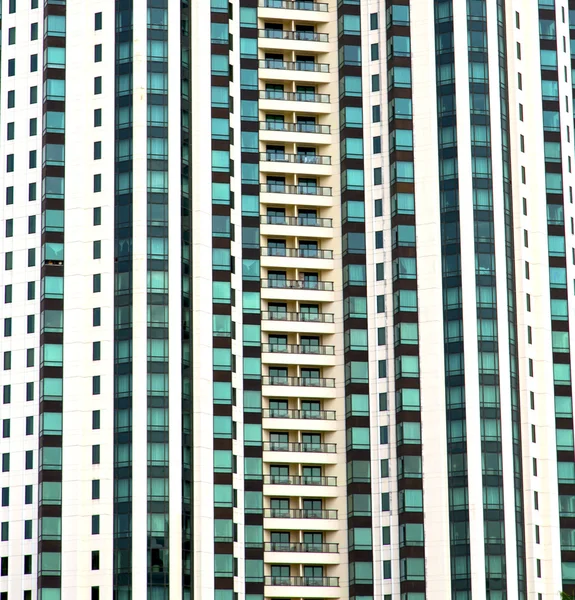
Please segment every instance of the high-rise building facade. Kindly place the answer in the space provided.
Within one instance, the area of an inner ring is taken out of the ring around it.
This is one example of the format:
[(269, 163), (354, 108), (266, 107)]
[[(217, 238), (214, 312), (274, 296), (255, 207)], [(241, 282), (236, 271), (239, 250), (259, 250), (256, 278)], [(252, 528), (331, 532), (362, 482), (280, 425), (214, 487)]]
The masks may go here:
[(571, 344), (575, 311), (574, 150), (575, 0), (0, 0), (1, 55), (0, 80), (0, 600), (549, 600), (575, 588), (575, 467)]

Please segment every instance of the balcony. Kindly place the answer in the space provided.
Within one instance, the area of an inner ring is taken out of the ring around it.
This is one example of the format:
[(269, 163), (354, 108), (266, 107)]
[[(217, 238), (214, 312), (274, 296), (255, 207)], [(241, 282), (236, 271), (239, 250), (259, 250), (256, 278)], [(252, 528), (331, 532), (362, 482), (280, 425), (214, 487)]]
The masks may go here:
[(289, 509), (271, 508), (264, 508), (264, 519), (272, 519), (272, 521), (266, 521), (265, 528), (280, 531), (292, 531), (296, 530), (305, 531), (322, 531), (326, 532), (339, 530), (338, 510)]
[(277, 353), (300, 354), (327, 355), (335, 355), (335, 347), (330, 345), (309, 345), (287, 344), (274, 344), (264, 343), (262, 346), (262, 352)]
[(327, 12), (328, 10), (328, 4), (315, 2), (311, 0), (259, 0), (258, 6), (262, 8), (277, 8), (291, 10), (301, 10), (308, 11)]
[(301, 122), (302, 123), (295, 123), (271, 121), (260, 121), (260, 130), (269, 131), (278, 131), (296, 133), (331, 134), (331, 129), (330, 125)]
[[(320, 228), (332, 228), (332, 224), (333, 222), (331, 218), (321, 218), (310, 216), (284, 216), (269, 214), (271, 215), (260, 215), (260, 223), (267, 225), (275, 225)], [(311, 237), (307, 235), (300, 235), (298, 231), (298, 237)], [(319, 235), (314, 230), (313, 235)]]
[(265, 429), (280, 429), (284, 431), (307, 432), (332, 432), (337, 429), (336, 412), (332, 410), (275, 409), (263, 408), (263, 416), (264, 421), (262, 424)]
[(333, 259), (333, 251), (331, 250), (312, 249), (302, 248), (287, 248), (265, 247), (261, 247), (261, 256), (268, 257), (308, 258), (313, 259)]
[[(332, 144), (331, 129), (330, 125), (302, 121), (294, 122), (269, 121), (260, 121), (260, 141), (271, 143), (290, 143), (315, 145), (320, 144)], [(307, 106), (304, 102), (301, 106)], [(269, 108), (273, 107), (272, 103)]]
[(301, 279), (297, 280), (279, 279), (261, 279), (261, 290), (265, 290), (262, 294), (263, 299), (270, 300), (285, 300), (287, 294), (293, 291), (298, 290), (302, 292), (296, 296), (301, 302), (311, 301), (333, 301), (332, 293), (334, 290), (334, 283), (329, 281), (310, 281)]
[(312, 519), (333, 520), (337, 520), (338, 516), (338, 510), (293, 509), (273, 508), (266, 508), (264, 511), (264, 518), (295, 519)]
[(326, 104), (330, 102), (330, 96), (327, 94), (320, 94), (309, 92), (293, 92), (273, 90), (259, 90), (259, 98), (262, 100), (279, 100), (289, 102), (305, 102), (324, 103)]
[(304, 313), (298, 312), (266, 311), (262, 311), (262, 320), (281, 321), (311, 323), (334, 323), (334, 313)]
[(263, 418), (297, 419), (314, 420), (335, 420), (336, 416), (336, 411), (330, 410), (314, 410), (292, 409), (277, 409), (263, 408)]
[[(308, 61), (285, 61), (278, 59), (259, 59), (259, 68), (263, 69), (286, 70), (291, 71), (317, 73), (329, 73), (330, 67), (328, 63), (319, 63)], [(282, 80), (286, 78), (283, 76)]]
[(266, 542), (264, 545), (264, 552), (275, 552), (306, 553), (338, 553), (338, 543), (318, 543), (316, 544), (312, 543), (290, 542), (286, 543), (280, 542)]
[[(261, 264), (262, 268), (277, 269), (282, 269), (288, 267), (296, 267), (300, 269), (321, 270), (331, 270), (334, 268), (333, 259), (333, 251), (327, 250), (300, 248), (291, 248), (261, 247), (260, 252), (262, 257)], [(295, 264), (292, 259), (296, 259)]]
[(259, 29), (259, 37), (267, 39), (289, 40), (313, 42), (329, 42), (329, 37), (327, 33), (321, 33), (310, 31), (299, 31), (275, 29)]
[(331, 165), (331, 157), (329, 156), (298, 154), (291, 154), (276, 152), (260, 152), (260, 161), (267, 162), (290, 163), (310, 165)]
[(283, 442), (273, 441), (263, 441), (263, 451), (274, 452), (321, 453), (337, 453), (337, 444), (329, 443)]
[(265, 474), (263, 477), (263, 481), (265, 485), (289, 485), (320, 486), (337, 487), (337, 477), (333, 476), (310, 476), (288, 475), (277, 475)]
[(325, 388), (335, 388), (335, 378), (326, 378), (283, 376), (262, 376), (262, 385), (283, 386), (312, 387)]
[(285, 185), (274, 183), (268, 184), (263, 182), (260, 186), (260, 193), (287, 194), (296, 194), (312, 196), (332, 196), (332, 188), (323, 186), (301, 185)]
[(263, 583), (267, 586), (291, 586), (314, 587), (339, 587), (339, 577), (313, 577), (291, 576), (266, 576)]

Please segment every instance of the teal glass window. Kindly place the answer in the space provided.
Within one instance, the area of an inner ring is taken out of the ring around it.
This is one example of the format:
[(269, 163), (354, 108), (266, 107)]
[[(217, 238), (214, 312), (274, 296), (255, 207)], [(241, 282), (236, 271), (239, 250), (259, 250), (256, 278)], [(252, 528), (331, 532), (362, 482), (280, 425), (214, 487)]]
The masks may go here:
[(223, 484), (214, 484), (214, 507), (233, 507), (233, 489), (231, 485)]
[(418, 304), (417, 303), (417, 293), (413, 290), (399, 290), (394, 293), (394, 311), (416, 312)]
[(244, 379), (259, 379), (261, 376), (261, 361), (259, 358), (249, 357), (244, 357), (243, 362), (243, 371)]
[(365, 265), (344, 265), (344, 285), (357, 286), (366, 286), (366, 269)]
[(244, 457), (244, 477), (249, 480), (258, 480), (262, 478), (263, 474), (263, 462), (261, 458), (255, 457)]
[(244, 390), (243, 398), (244, 406), (244, 412), (261, 412), (261, 392), (256, 390)]
[(50, 36), (59, 37), (64, 37), (66, 33), (66, 20), (65, 16), (48, 15), (45, 20), (46, 35)]
[(542, 84), (542, 100), (557, 100), (559, 96), (558, 85), (558, 81), (548, 80), (542, 79), (541, 86)]
[(346, 383), (368, 383), (369, 377), (369, 370), (367, 362), (359, 361), (351, 361), (346, 363), (345, 367), (346, 377)]
[(224, 87), (212, 86), (211, 91), (212, 107), (228, 108), (229, 104), (229, 92), (228, 87)]
[(258, 102), (250, 100), (241, 100), (240, 107), (240, 115), (242, 120), (253, 121), (258, 121)]
[(260, 294), (257, 292), (242, 292), (242, 308), (244, 313), (260, 313)]
[(565, 237), (561, 236), (548, 235), (548, 244), (549, 256), (558, 256), (560, 257), (565, 256)]
[(419, 389), (413, 388), (404, 388), (396, 392), (396, 398), (397, 406), (398, 410), (415, 411), (419, 411), (421, 407), (420, 404), (420, 393)]
[(550, 288), (566, 288), (566, 269), (563, 267), (549, 267)]
[(230, 282), (213, 281), (212, 286), (212, 298), (214, 303), (220, 303), (229, 304), (231, 301), (231, 286)]
[(373, 583), (373, 562), (351, 562), (349, 566), (350, 578), (350, 585), (369, 585)]
[(357, 516), (371, 516), (371, 496), (368, 494), (353, 494), (348, 497), (348, 517)]
[(40, 505), (60, 505), (62, 501), (62, 482), (51, 482), (45, 481), (40, 484), (39, 499)]
[(361, 66), (361, 47), (353, 45), (344, 45), (339, 48), (339, 61), (340, 67), (344, 65), (357, 66)]
[(63, 366), (63, 345), (59, 344), (44, 344), (42, 348), (43, 354), (42, 358), (43, 366), (54, 366), (59, 367)]
[(357, 158), (359, 159), (363, 158), (363, 138), (346, 138), (342, 146), (342, 159), (347, 158)]
[(395, 361), (396, 377), (416, 378), (419, 377), (419, 360), (418, 356), (401, 355), (401, 356), (396, 357)]
[(231, 450), (214, 450), (214, 472), (220, 472), (229, 473), (233, 472), (233, 455)]
[(242, 37), (240, 40), (240, 54), (241, 58), (257, 58), (257, 38), (249, 38)]
[(61, 540), (62, 528), (61, 517), (41, 517), (39, 526), (40, 532), (40, 540)]
[(218, 76), (228, 76), (229, 72), (229, 64), (228, 55), (212, 54), (211, 59), (211, 74)]
[(259, 260), (251, 259), (242, 259), (242, 278), (246, 280), (260, 280), (260, 265)]
[(244, 423), (244, 444), (251, 446), (260, 446), (262, 443), (262, 428), (260, 424)]
[(352, 296), (344, 299), (344, 313), (346, 318), (366, 318), (367, 314), (367, 299), (364, 297), (356, 297)]
[(261, 343), (261, 330), (260, 325), (248, 324), (243, 324), (243, 346), (259, 346)]
[(215, 204), (230, 205), (230, 185), (227, 183), (212, 183), (212, 203)]
[(246, 184), (257, 185), (259, 182), (259, 168), (257, 163), (246, 163), (242, 162), (241, 167), (241, 177), (242, 183)]
[(389, 87), (410, 88), (411, 86), (411, 69), (408, 67), (396, 67), (391, 68), (388, 72)]
[(372, 549), (372, 532), (370, 528), (351, 528), (348, 533), (349, 547), (350, 550), (368, 550), (368, 551)]
[(211, 22), (211, 42), (214, 44), (228, 44), (229, 38), (228, 23)]
[(212, 248), (212, 269), (217, 270), (230, 271), (230, 249), (224, 248)]
[(360, 169), (347, 169), (342, 172), (342, 188), (345, 190), (364, 190), (364, 171)]
[(400, 257), (393, 261), (393, 267), (394, 279), (416, 279), (416, 259), (407, 257)]
[(541, 69), (544, 70), (557, 70), (557, 54), (556, 50), (546, 49), (540, 49)]
[(344, 335), (345, 343), (345, 350), (351, 350), (366, 351), (368, 347), (368, 339), (367, 330), (361, 329), (351, 329), (345, 331)]
[(363, 120), (362, 109), (359, 107), (346, 107), (341, 110), (340, 115), (340, 119), (341, 127), (359, 128), (363, 128)]
[(232, 356), (231, 349), (227, 348), (213, 348), (213, 366), (214, 370), (231, 370), (232, 362)]
[(566, 363), (553, 363), (553, 373), (554, 381), (555, 385), (571, 385), (571, 379), (570, 364)]
[(401, 512), (422, 512), (423, 508), (423, 494), (422, 490), (403, 490), (399, 492), (399, 504)]
[(231, 328), (232, 330), (231, 315), (222, 315), (214, 314), (212, 318), (213, 322), (213, 335), (217, 337), (231, 337)]
[(344, 234), (342, 241), (343, 251), (344, 255), (349, 253), (350, 254), (365, 254), (365, 233), (360, 233), (351, 232)]
[(213, 390), (214, 404), (232, 404), (232, 384), (228, 381), (214, 381)]
[(365, 206), (363, 201), (349, 200), (344, 202), (342, 207), (343, 213), (343, 222), (365, 222)]
[(45, 412), (40, 414), (40, 434), (47, 435), (62, 435), (62, 413), (53, 413)]
[(351, 394), (346, 397), (346, 414), (349, 416), (369, 416), (369, 394)]
[(257, 8), (240, 7), (240, 26), (250, 28), (257, 28)]
[(400, 575), (401, 581), (425, 581), (425, 566), (423, 558), (404, 558), (400, 560)]
[(362, 93), (362, 85), (360, 77), (352, 76), (345, 76), (340, 79), (340, 95), (343, 96), (357, 97), (361, 97)]
[(369, 449), (370, 445), (370, 439), (369, 428), (365, 427), (352, 427), (346, 430), (347, 446), (348, 449)]
[(556, 429), (556, 442), (558, 451), (566, 451), (573, 452), (574, 448), (574, 435), (572, 429)]
[[(253, 69), (240, 69), (240, 83), (242, 89), (247, 89), (258, 90), (258, 74), (257, 70)], [(257, 132), (255, 135), (257, 136)]]
[(228, 140), (230, 136), (229, 120), (221, 118), (212, 118), (212, 138), (217, 139)]
[(62, 470), (62, 447), (49, 447), (45, 446), (40, 449), (40, 469), (47, 470)]
[(61, 69), (65, 68), (66, 60), (66, 52), (65, 48), (62, 48), (50, 46), (44, 50), (44, 56), (45, 66), (51, 68), (56, 68)]
[(251, 195), (242, 195), (242, 215), (247, 216), (259, 216), (259, 209), (260, 211), (259, 202), (259, 197)]
[(229, 172), (230, 168), (230, 160), (229, 151), (212, 150), (212, 170), (215, 172)]

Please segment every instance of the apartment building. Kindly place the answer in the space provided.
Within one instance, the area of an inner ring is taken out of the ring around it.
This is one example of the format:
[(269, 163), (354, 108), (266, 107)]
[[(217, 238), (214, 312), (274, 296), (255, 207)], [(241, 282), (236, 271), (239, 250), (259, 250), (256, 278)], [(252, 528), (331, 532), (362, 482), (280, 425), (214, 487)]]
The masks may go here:
[(1, 419), (0, 600), (546, 600), (575, 589), (575, 468), (571, 342), (575, 297), (574, 118), (575, 0), (0, 0), (0, 355)]

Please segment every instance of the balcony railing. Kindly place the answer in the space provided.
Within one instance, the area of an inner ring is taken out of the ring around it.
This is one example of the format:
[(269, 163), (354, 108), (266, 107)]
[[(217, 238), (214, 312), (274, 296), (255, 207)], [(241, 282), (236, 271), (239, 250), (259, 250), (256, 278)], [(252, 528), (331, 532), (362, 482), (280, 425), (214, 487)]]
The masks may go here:
[(280, 311), (262, 311), (262, 320), (286, 321), (295, 322), (307, 322), (330, 323), (334, 323), (334, 313), (307, 313)]
[(325, 281), (318, 281), (271, 279), (261, 279), (261, 286), (264, 288), (287, 289), (303, 290), (334, 291), (334, 286), (333, 282)]
[(314, 72), (329, 73), (329, 64), (325, 63), (317, 63), (310, 61), (284, 61), (280, 59), (259, 59), (259, 68), (287, 70), (296, 71)]
[(327, 156), (304, 154), (290, 154), (278, 152), (260, 152), (260, 160), (270, 162), (295, 163), (301, 164), (324, 165), (331, 165), (331, 157)]
[(262, 99), (305, 102), (330, 103), (330, 96), (327, 94), (319, 94), (312, 92), (289, 92), (278, 90), (259, 90), (259, 98)]
[(264, 511), (264, 517), (269, 518), (282, 518), (305, 519), (309, 518), (312, 519), (319, 519), (334, 520), (338, 518), (338, 510), (308, 509), (294, 509), (272, 508), (266, 508)]
[(337, 477), (333, 476), (310, 476), (288, 475), (277, 475), (265, 474), (263, 477), (264, 484), (275, 485), (301, 485), (324, 486), (337, 486)]
[(328, 8), (328, 3), (318, 3), (311, 0), (259, 0), (259, 7), (303, 10), (323, 12), (327, 12)]
[(330, 345), (304, 345), (292, 344), (264, 343), (262, 346), (262, 352), (275, 353), (300, 354), (327, 355), (335, 355), (335, 347)]
[(290, 185), (274, 183), (262, 183), (259, 190), (263, 193), (297, 194), (305, 195), (328, 196), (332, 196), (332, 188), (330, 187), (306, 185)]
[(295, 419), (318, 420), (335, 420), (336, 416), (336, 411), (330, 410), (291, 409), (275, 408), (263, 408), (263, 418), (284, 418)]
[(337, 445), (332, 443), (294, 442), (268, 441), (263, 441), (263, 451), (280, 452), (295, 452), (318, 453), (336, 453), (337, 449)]
[(275, 39), (323, 42), (328, 42), (329, 38), (328, 33), (321, 33), (310, 31), (298, 31), (274, 29), (259, 29), (259, 37)]
[(333, 251), (331, 250), (312, 249), (302, 248), (287, 248), (265, 247), (261, 247), (261, 256), (275, 256), (280, 257), (303, 258), (333, 259)]
[(331, 130), (330, 125), (319, 124), (303, 122), (294, 123), (273, 121), (260, 121), (260, 129), (270, 131), (278, 131), (304, 133), (330, 134)]
[(260, 223), (263, 224), (297, 226), (327, 227), (332, 228), (332, 218), (320, 218), (313, 216), (294, 216), (272, 215), (260, 215)]
[(320, 553), (338, 553), (338, 543), (325, 543), (277, 542), (266, 542), (263, 549), (267, 552), (297, 552)]
[(303, 377), (281, 376), (263, 376), (262, 381), (263, 385), (297, 386), (304, 387), (310, 387), (335, 388), (335, 378)]
[(298, 586), (321, 587), (339, 587), (339, 577), (313, 577), (291, 576), (266, 576), (264, 579), (264, 585), (271, 586)]

